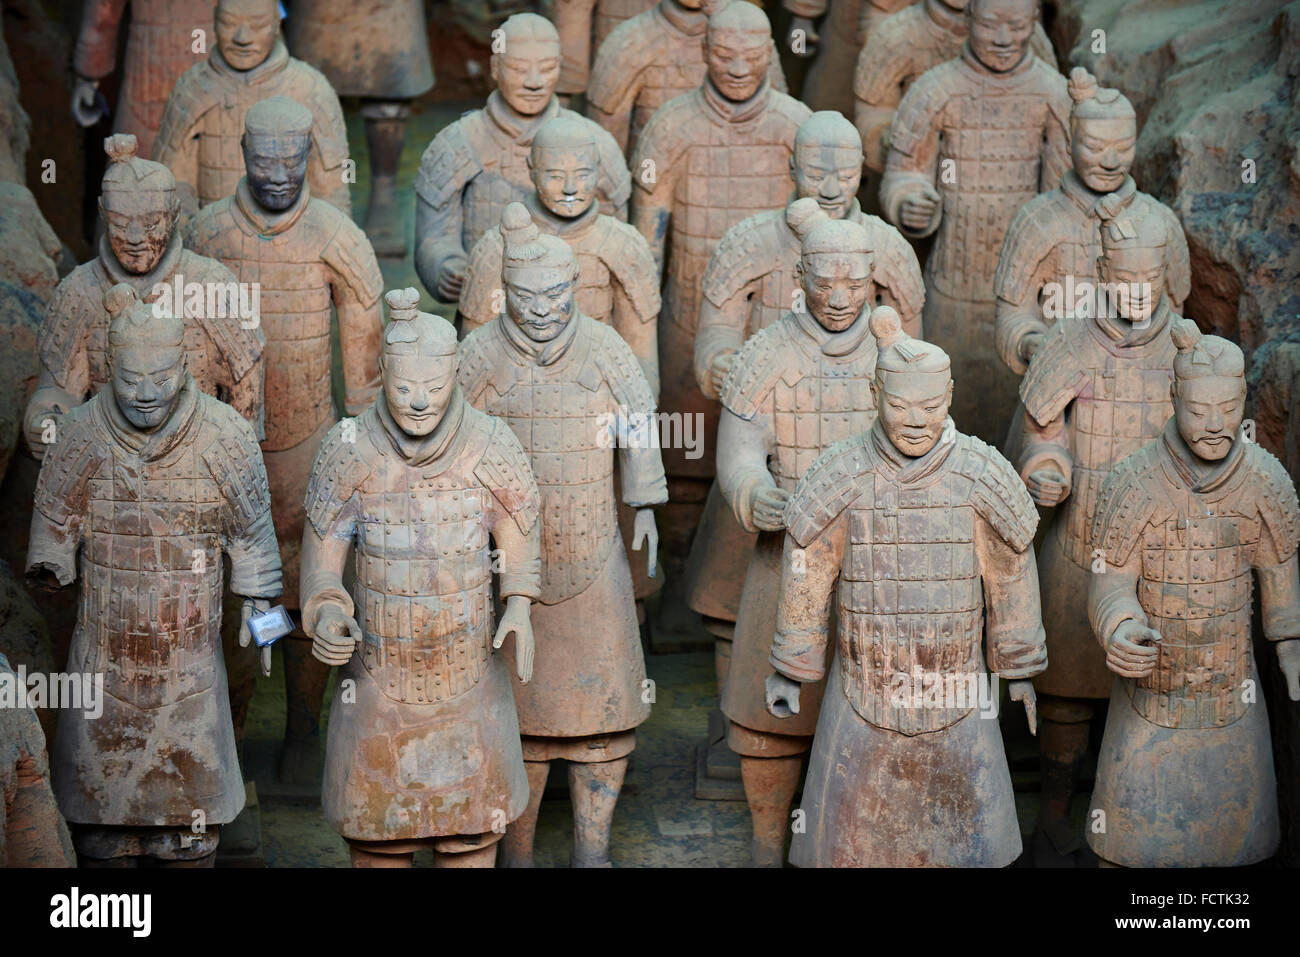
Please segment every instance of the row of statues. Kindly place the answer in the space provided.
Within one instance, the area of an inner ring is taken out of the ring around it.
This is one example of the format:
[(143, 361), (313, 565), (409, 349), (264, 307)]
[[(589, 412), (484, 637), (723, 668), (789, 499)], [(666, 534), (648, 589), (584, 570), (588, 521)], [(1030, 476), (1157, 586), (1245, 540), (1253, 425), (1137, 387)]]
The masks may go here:
[[(109, 705), (99, 718), (62, 711), (52, 761), (58, 805), (83, 864), (208, 863), (245, 800), (237, 752), (258, 661), (270, 673), (258, 624), (279, 602), (299, 620), (282, 644), (290, 697), (282, 777), (310, 779), (328, 667), (337, 667), (320, 790), (325, 818), (347, 841), (356, 866), (409, 865), (413, 852), (431, 847), (440, 866), (531, 866), (538, 810), (551, 761), (568, 763), (575, 866), (610, 866), (610, 832), (636, 729), (651, 714), (636, 602), (658, 586), (661, 551), (685, 557), (685, 598), (717, 638), (719, 696), (753, 820), (753, 862), (782, 863), (796, 794), (807, 828), (796, 828), (788, 860), (800, 866), (1007, 866), (1023, 852), (996, 706), (1002, 678), (1042, 746), (1043, 792), (1035, 838), (1063, 854), (1079, 843), (1069, 810), (1098, 702), (1110, 698), (1087, 842), (1105, 863), (1176, 866), (1250, 864), (1271, 855), (1280, 835), (1267, 721), (1253, 658), (1250, 598), (1258, 578), (1264, 635), (1300, 701), (1300, 505), (1282, 467), (1244, 427), (1245, 365), (1241, 350), (1179, 314), (1191, 286), (1183, 231), (1171, 210), (1135, 188), (1136, 116), (1127, 99), (1080, 69), (1057, 73), (1032, 0), (971, 0), (960, 26), (932, 46), (935, 61), (875, 79), (885, 94), (869, 116), (816, 111), (786, 94), (766, 14), (742, 0), (708, 9), (663, 0), (611, 32), (594, 54), (584, 116), (561, 105), (556, 91), (576, 74), (557, 27), (533, 13), (502, 25), (487, 104), (439, 131), (422, 156), (416, 183), (414, 267), (430, 294), (456, 306), (459, 328), (421, 309), (418, 290), (384, 288), (373, 237), (394, 231), (351, 221), (343, 113), (329, 79), (287, 52), (273, 0), (217, 0), (215, 48), (186, 70), (163, 107), (148, 161), (130, 133), (107, 140), (96, 258), (59, 284), (40, 334), (37, 388), (23, 417), (27, 447), (41, 459), (27, 573), (59, 588), (77, 581), (81, 592), (68, 670), (104, 675)], [(402, 84), (368, 92), (371, 157), (401, 148)], [(874, 24), (863, 55), (890, 30), (959, 22), (938, 0)], [(661, 540), (654, 509), (684, 499), (701, 517), (693, 541)], [(663, 421), (697, 422), (703, 443), (661, 442)], [(330, 396), (337, 315), (346, 417)], [(863, 210), (863, 170), (879, 172), (879, 217)], [(912, 241), (935, 236), (923, 270)], [(1057, 509), (1044, 536), (1038, 509)]]

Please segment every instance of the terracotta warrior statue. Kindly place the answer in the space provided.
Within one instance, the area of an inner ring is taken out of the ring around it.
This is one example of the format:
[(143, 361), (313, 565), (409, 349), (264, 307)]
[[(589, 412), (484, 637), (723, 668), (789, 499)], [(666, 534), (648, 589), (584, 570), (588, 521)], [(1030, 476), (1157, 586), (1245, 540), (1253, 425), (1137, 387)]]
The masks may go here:
[(806, 827), (795, 828), (789, 861), (799, 866), (1006, 866), (1022, 850), (1011, 781), (996, 713), (999, 691), (994, 675), (1010, 681), (1010, 699), (1023, 701), (1033, 728), (1033, 689), (1027, 680), (1047, 665), (1032, 541), (1039, 517), (1012, 466), (987, 444), (957, 431), (947, 413), (953, 390), (950, 361), (939, 347), (905, 336), (890, 310), (877, 309), (870, 320), (879, 351), (872, 391), (879, 416), (869, 431), (830, 447), (808, 470), (785, 506), (780, 598), (766, 696), (772, 715), (802, 716), (803, 688), (827, 678), (831, 622), (837, 620), (838, 666), (830, 669), (801, 802)]
[[(357, 417), (335, 424), (319, 450), (308, 485), (302, 548), (303, 624), (319, 661), (343, 667), (330, 712), (322, 803), (326, 819), (348, 842), (354, 867), (410, 867), (415, 849), (431, 846), (437, 867), (492, 867), (504, 827), (523, 811), (529, 796), (506, 660), (494, 652), (513, 633), (519, 681), (530, 681), (534, 653), (528, 606), (539, 596), (539, 500), (526, 455), (506, 424), (471, 407), (457, 381), (456, 332), (445, 319), (418, 311), (419, 292), (410, 288), (386, 293), (390, 314), (381, 357), (383, 395)], [(493, 633), (492, 572), (505, 610)], [(354, 549), (356, 581), (349, 590), (342, 579)]]
[(1004, 362), (1016, 375), (1024, 375), (1028, 362), (1062, 311), (1044, 307), (1053, 283), (1062, 288), (1056, 301), (1069, 308), (1072, 304), (1065, 300), (1067, 280), (1078, 294), (1091, 294), (1080, 285), (1097, 283), (1102, 219), (1108, 210), (1112, 218), (1127, 216), (1155, 226), (1162, 234), (1158, 244), (1164, 249), (1166, 271), (1165, 292), (1173, 309), (1179, 311), (1190, 290), (1189, 254), (1182, 227), (1173, 211), (1153, 197), (1137, 189), (1130, 173), (1135, 154), (1137, 123), (1132, 105), (1119, 90), (1100, 87), (1095, 77), (1079, 66), (1071, 71), (1067, 89), (1073, 105), (1070, 116), (1070, 148), (1072, 167), (1064, 173), (1058, 188), (1039, 194), (1019, 209), (1006, 231), (994, 279), (997, 346)]
[[(75, 867), (76, 858), (67, 826), (59, 810), (52, 789), (45, 733), (34, 709), (28, 705), (14, 706), (0, 707), (0, 862), (0, 868), (35, 867)], [(4, 654), (0, 653), (0, 681), (17, 683), (20, 679)]]
[[(510, 204), (503, 213), (505, 312), (461, 342), (459, 380), (469, 403), (507, 421), (526, 449), (542, 496), (541, 595), (532, 617), (538, 649), (534, 682), (514, 685), (530, 796), (526, 812), (508, 829), (503, 848), (507, 866), (531, 866), (537, 816), (551, 760), (567, 760), (574, 819), (573, 867), (610, 867), (609, 842), (614, 807), (635, 742), (635, 727), (648, 717), (653, 698), (646, 678), (627, 554), (618, 535), (615, 506), (618, 499), (637, 511), (633, 547), (645, 550), (651, 575), (656, 565), (657, 536), (653, 507), (667, 501), (667, 489), (653, 422), (654, 398), (632, 351), (614, 330), (583, 315), (575, 300), (579, 263), (564, 241), (538, 230), (521, 204)], [(616, 493), (612, 478), (616, 447), (622, 488)]]
[(1042, 729), (1038, 735), (1042, 766), (1041, 798), (1033, 851), (1036, 862), (1048, 866), (1081, 849), (1083, 836), (1071, 826), (1070, 803), (1089, 744), (1089, 724), (1097, 700), (1108, 697), (1112, 680), (1086, 618), (1087, 589), (1094, 560), (1088, 536), (1102, 486), (1113, 466), (1160, 433), (1172, 411), (1169, 395), (1174, 351), (1169, 329), (1176, 320), (1167, 289), (1169, 238), (1163, 205), (1132, 203), (1102, 213), (1101, 258), (1096, 273), (1112, 294), (1060, 319), (1046, 334), (1019, 389), (1025, 411), (1017, 467), (1032, 497), (1041, 508), (1059, 507), (1038, 555), (1042, 594), (1052, 596), (1043, 612), (1051, 667), (1035, 680)]
[(523, 13), (510, 17), (501, 27), (502, 50), (491, 55), (491, 77), (497, 85), (484, 108), (468, 113), (439, 132), (424, 152), (415, 185), (417, 197), (415, 266), (424, 285), (440, 302), (457, 302), (463, 287), (468, 253), (487, 230), (497, 225), (506, 204), (524, 201), (534, 190), (527, 163), (533, 138), (542, 125), (556, 116), (564, 115), (593, 126), (600, 157), (600, 171), (597, 186), (601, 212), (626, 220), (631, 181), (618, 143), (591, 121), (561, 107), (555, 95), (560, 66), (560, 40), (552, 23), (533, 13)]
[[(905, 330), (919, 339), (924, 290), (919, 263), (910, 245), (889, 223), (862, 212), (856, 198), (863, 157), (855, 128), (840, 113), (818, 112), (798, 127), (790, 167), (796, 188), (787, 207), (755, 214), (729, 229), (713, 253), (703, 279), (699, 324), (695, 342), (695, 379), (705, 397), (716, 400), (740, 350), (748, 338), (806, 302), (806, 294), (799, 281), (800, 235), (824, 216), (854, 221), (866, 229), (871, 257), (871, 304), (887, 303), (901, 315)], [(730, 634), (739, 606), (754, 537), (737, 523), (716, 482), (710, 491), (685, 569), (687, 605), (704, 616), (707, 628), (718, 638), (719, 680), (725, 685)]]
[[(149, 156), (168, 96), (183, 73), (203, 58), (210, 36), (216, 0), (131, 0), (124, 67), (113, 126), (115, 131), (135, 135), (142, 155)], [(74, 116), (82, 126), (92, 126), (101, 119), (106, 106), (98, 89), (100, 81), (112, 75), (116, 68), (119, 30), (128, 4), (125, 0), (88, 0), (84, 3), (73, 59), (75, 82), (72, 105)], [(203, 45), (199, 44), (195, 31), (202, 31)]]
[(230, 404), (261, 436), (263, 427), (263, 352), (266, 346), (252, 298), (238, 293), (235, 276), (221, 263), (184, 247), (177, 223), (180, 208), (176, 181), (166, 166), (137, 157), (137, 141), (131, 134), (116, 134), (103, 141), (110, 162), (103, 178), (98, 210), (105, 227), (96, 258), (74, 269), (57, 287), (39, 331), (40, 380), (23, 416), (28, 446), (39, 458), (58, 436), (62, 416), (100, 390), (110, 379), (108, 339), (111, 317), (105, 305), (105, 293), (119, 282), (131, 286), (142, 301), (183, 316), (187, 369), (199, 390)]
[[(657, 267), (646, 240), (636, 229), (615, 217), (602, 213), (596, 203), (600, 166), (600, 144), (595, 127), (576, 115), (560, 115), (545, 122), (534, 136), (526, 162), (534, 190), (523, 202), (534, 223), (543, 231), (566, 241), (580, 263), (576, 299), (583, 314), (613, 328), (633, 350), (656, 396), (659, 388), (657, 330), (660, 301)], [(503, 240), (496, 224), (471, 248), (458, 307), (462, 337), (495, 318), (504, 309), (505, 299), (502, 284)]]
[(700, 286), (711, 254), (726, 230), (752, 213), (784, 206), (791, 189), (790, 161), (797, 129), (811, 114), (803, 104), (772, 88), (767, 76), (773, 53), (770, 26), (763, 11), (749, 3), (733, 2), (710, 16), (706, 36), (707, 75), (698, 90), (674, 98), (656, 112), (640, 137), (631, 167), (636, 171), (633, 222), (648, 240), (664, 275), (664, 304), (659, 333), (663, 411), (683, 417), (704, 415), (702, 455), (690, 458), (682, 442), (663, 449), (668, 475), (704, 481), (712, 477), (718, 408), (700, 392), (693, 371), (694, 342), (701, 301)]
[[(384, 281), (365, 234), (343, 212), (313, 196), (308, 180), (314, 121), (309, 109), (284, 96), (262, 99), (247, 112), (241, 146), (246, 173), (232, 195), (202, 209), (188, 227), (187, 245), (226, 264), (243, 283), (260, 285), (262, 328), (266, 336), (266, 428), (262, 447), (286, 582), (283, 604), (292, 611), (301, 608), (297, 591), (299, 547), (303, 534), (303, 499), (314, 455), (338, 417), (332, 394), (331, 305), (337, 312), (347, 415), (357, 415), (372, 403), (380, 387), (378, 362), (383, 323), (379, 297)], [(289, 705), (279, 776), (285, 783), (310, 784), (319, 774), (319, 716), (328, 671), (311, 660), (309, 643), (303, 631), (295, 631), (283, 645)]]
[(423, 0), (298, 0), (291, 4), (287, 25), (287, 46), (293, 55), (319, 69), (339, 96), (360, 97), (370, 164), (369, 197), (364, 228), (378, 256), (404, 257), (410, 245), (395, 199), (395, 185), (413, 99), (429, 91), (434, 84)]
[[(671, 98), (698, 89), (707, 74), (706, 24), (705, 0), (661, 0), (651, 8), (619, 26), (598, 50), (587, 91), (588, 114), (613, 135), (628, 156), (633, 155), (640, 132), (657, 109)], [(774, 49), (768, 65), (768, 78), (773, 88), (786, 93), (785, 79)]]
[(869, 429), (876, 415), (871, 391), (877, 347), (867, 324), (873, 298), (874, 237), (854, 220), (828, 218), (811, 197), (795, 203), (811, 222), (802, 231), (801, 257), (796, 268), (806, 300), (747, 341), (724, 384), (718, 453), (718, 484), (740, 527), (759, 536), (744, 581), (730, 665), (720, 706), (730, 722), (727, 744), (740, 758), (740, 768), (753, 821), (753, 857), (758, 866), (781, 866), (791, 806), (816, 724), (822, 684), (813, 685), (802, 697), (799, 716), (779, 719), (766, 711), (764, 686), (779, 594), (784, 507), (800, 478), (827, 447)]
[[(959, 56), (969, 31), (969, 21), (965, 13), (969, 0), (920, 0), (879, 21), (867, 35), (857, 59), (853, 79), (854, 119), (861, 136), (866, 166), (875, 173), (883, 173), (888, 150), (888, 131), (903, 96), (915, 80), (930, 69)], [(1057, 63), (1052, 46), (1040, 22), (1036, 18), (1029, 43), (1033, 53), (1055, 70)]]
[(309, 160), (308, 177), (314, 194), (350, 216), (348, 145), (342, 109), (329, 81), (316, 69), (290, 56), (281, 37), (277, 0), (218, 0), (215, 17), (216, 44), (207, 59), (186, 70), (168, 97), (152, 156), (169, 167), (176, 176), (186, 219), (198, 208), (232, 195), (244, 170), (239, 142), (247, 110), (259, 101), (277, 95), (291, 98), (309, 109), (314, 117), (313, 149)]
[[(249, 617), (266, 611), (281, 589), (281, 572), (266, 477), (254, 429), (231, 406), (201, 392), (187, 368), (186, 322), (140, 301), (131, 286), (118, 283), (104, 297), (112, 321), (106, 338), (111, 386), (66, 414), (41, 466), (26, 569), (34, 583), (58, 588), (82, 577), (79, 617), (66, 669), (74, 675), (102, 675), (101, 714), (73, 708), (60, 711), (54, 758), (55, 792), (83, 864), (121, 864), (144, 858), (190, 866), (211, 865), (222, 826), (233, 821), (246, 800), (237, 757), (221, 642), (223, 561), (231, 563), (229, 589), (243, 598), (239, 644), (249, 645)], [(270, 673), (270, 645), (262, 648), (262, 671)]]
[(953, 413), (960, 428), (991, 442), (1002, 442), (1016, 402), (1016, 381), (1000, 365), (994, 345), (995, 301), (993, 279), (1004, 234), (1015, 212), (1037, 193), (1056, 188), (1068, 164), (1069, 102), (1065, 78), (1031, 52), (1030, 43), (1038, 17), (1038, 0), (971, 0), (967, 10), (969, 34), (960, 56), (928, 71), (905, 94), (889, 132), (889, 152), (879, 197), (886, 217), (910, 237), (937, 236), (926, 266), (925, 335), (952, 355), (954, 378), (961, 386)]
[(1092, 528), (1092, 548), (1104, 563), (1090, 579), (1088, 614), (1115, 680), (1089, 813), (1088, 843), (1105, 863), (1142, 867), (1244, 866), (1261, 861), (1275, 853), (1280, 833), (1268, 714), (1258, 692), (1260, 679), (1252, 645), (1252, 590), (1258, 580), (1263, 637), (1275, 650), (1292, 701), (1300, 701), (1300, 580), (1297, 574), (1300, 515), (1295, 488), (1279, 461), (1257, 444), (1243, 424), (1246, 383), (1242, 349), (1223, 338), (1202, 335), (1192, 322), (1182, 319), (1174, 323), (1173, 414), (1161, 434), (1121, 462), (1105, 481)]

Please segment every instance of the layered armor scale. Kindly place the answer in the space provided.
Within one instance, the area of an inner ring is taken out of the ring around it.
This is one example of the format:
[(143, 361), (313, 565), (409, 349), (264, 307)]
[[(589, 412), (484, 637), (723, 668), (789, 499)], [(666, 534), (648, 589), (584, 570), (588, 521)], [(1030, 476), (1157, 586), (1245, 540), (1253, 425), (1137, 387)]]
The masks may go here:
[[(877, 425), (867, 434), (836, 445), (808, 474), (786, 509), (790, 538), (806, 548), (834, 522), (839, 540), (839, 668), (845, 696), (859, 716), (876, 727), (912, 735), (940, 730), (956, 723), (975, 707), (978, 682), (987, 679), (981, 649), (988, 615), (988, 668), (1006, 678), (1026, 677), (1043, 669), (1043, 630), (1037, 614), (1036, 576), (1029, 573), (1037, 514), (1018, 476), (995, 451), (975, 438), (953, 432), (919, 460), (902, 460)], [(804, 681), (820, 676), (822, 639), (809, 643), (806, 622), (792, 618), (784, 604), (771, 656), (777, 668)], [(965, 707), (946, 699), (934, 707), (899, 698), (899, 682), (918, 671), (949, 687), (967, 689)], [(985, 566), (990, 546), (1008, 552), (1003, 580)], [(823, 621), (811, 626), (824, 637), (827, 626)], [(1018, 621), (1017, 610), (1034, 613)]]
[[(1110, 567), (1121, 568), (1132, 562), (1137, 576), (1136, 594), (1101, 594), (1090, 610), (1098, 635), (1107, 639), (1125, 618), (1143, 620), (1161, 635), (1154, 673), (1132, 681), (1132, 707), (1148, 721), (1165, 728), (1213, 728), (1233, 724), (1251, 708), (1254, 700), (1243, 693), (1243, 682), (1253, 674), (1251, 642), (1251, 602), (1254, 569), (1263, 574), (1293, 561), (1300, 536), (1294, 488), (1278, 461), (1255, 444), (1237, 439), (1229, 460), (1214, 473), (1199, 480), (1184, 466), (1188, 456), (1171, 419), (1164, 433), (1117, 466), (1099, 499), (1092, 539)], [(1288, 588), (1265, 586), (1262, 605), (1265, 637), (1275, 640), (1295, 635), (1300, 625), (1295, 595)], [(1133, 579), (1108, 569), (1117, 589)]]

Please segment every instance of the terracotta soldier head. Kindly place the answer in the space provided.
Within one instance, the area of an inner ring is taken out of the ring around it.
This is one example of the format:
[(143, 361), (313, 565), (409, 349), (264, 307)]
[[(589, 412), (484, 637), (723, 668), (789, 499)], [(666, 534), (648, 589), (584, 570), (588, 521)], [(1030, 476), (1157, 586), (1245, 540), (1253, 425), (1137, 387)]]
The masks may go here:
[(1149, 320), (1165, 296), (1166, 282), (1167, 229), (1165, 219), (1157, 217), (1158, 208), (1150, 204), (1140, 206), (1134, 205), (1112, 213), (1108, 197), (1103, 197), (1099, 206), (1103, 221), (1101, 236), (1102, 254), (1098, 260), (1099, 276), (1110, 302), (1114, 315), (1137, 325)]
[(828, 218), (814, 198), (802, 198), (791, 204), (786, 213), (788, 221), (801, 240), (801, 257), (796, 266), (796, 273), (804, 292), (807, 309), (822, 327), (832, 332), (840, 332), (852, 325), (867, 304), (874, 300), (874, 287), (871, 277), (873, 254), (869, 235), (861, 225), (849, 220)]
[(108, 334), (108, 347), (112, 389), (117, 407), (130, 424), (142, 432), (153, 432), (168, 420), (187, 377), (186, 370), (183, 321), (169, 312), (162, 313), (140, 301), (134, 290), (126, 284), (117, 284), (105, 293), (104, 304), (111, 318)]
[(1137, 134), (1136, 115), (1131, 103), (1118, 89), (1101, 87), (1096, 78), (1083, 67), (1075, 67), (1070, 72), (1068, 91), (1073, 103), (1071, 114), (1071, 153), (1074, 172), (1089, 189), (1099, 193), (1114, 191), (1124, 184), (1134, 160)]
[(284, 96), (274, 96), (259, 102), (246, 113), (245, 130), (241, 142), (249, 191), (258, 204), (272, 211), (282, 211), (294, 205), (300, 197), (307, 175), (308, 160), (311, 151), (313, 118), (308, 108)]
[(419, 311), (419, 292), (412, 287), (385, 293), (390, 319), (385, 331), (383, 350), (379, 361), (387, 410), (398, 427), (410, 437), (428, 436), (441, 422), (451, 403), (456, 389), (457, 343), (455, 326), (440, 317)]
[(554, 339), (566, 328), (576, 312), (575, 295), (578, 263), (571, 249), (562, 239), (541, 233), (521, 203), (510, 203), (503, 212), (500, 229), (504, 243), (503, 275), (507, 315), (529, 338), (539, 343)]
[(820, 111), (813, 114), (799, 127), (794, 140), (794, 151), (789, 163), (798, 197), (813, 197), (828, 216), (838, 219), (848, 215), (858, 191), (862, 172), (863, 156), (861, 137), (853, 123), (836, 111)]
[(1039, 13), (1039, 0), (970, 0), (967, 10), (970, 48), (976, 59), (992, 72), (1006, 72), (1018, 65), (1027, 54)]
[(1171, 334), (1178, 351), (1174, 361), (1174, 379), (1171, 389), (1178, 431), (1187, 445), (1196, 456), (1208, 462), (1220, 461), (1230, 452), (1243, 419), (1246, 395), (1244, 354), (1237, 345), (1218, 336), (1203, 335), (1192, 320), (1180, 319), (1173, 324)]
[(274, 0), (218, 0), (214, 22), (218, 48), (225, 62), (235, 70), (248, 71), (262, 64), (270, 54), (281, 32), (278, 1)]
[(137, 137), (129, 134), (114, 134), (103, 141), (110, 165), (103, 178), (99, 209), (108, 242), (114, 256), (126, 271), (139, 275), (147, 273), (157, 265), (170, 243), (176, 226), (180, 204), (173, 175), (165, 165), (137, 157)]
[(750, 3), (733, 1), (709, 16), (704, 42), (708, 76), (715, 87), (726, 99), (735, 102), (745, 102), (760, 89), (767, 77), (773, 48), (770, 22), (762, 9)]
[(560, 115), (543, 124), (534, 137), (527, 160), (530, 176), (542, 205), (557, 216), (569, 219), (579, 216), (590, 208), (597, 198), (600, 171), (599, 152), (592, 124), (575, 116)]
[(926, 454), (938, 443), (944, 432), (953, 389), (949, 356), (936, 345), (910, 337), (902, 329), (898, 313), (886, 306), (879, 306), (870, 315), (870, 330), (876, 338), (878, 351), (875, 379), (871, 385), (881, 427), (892, 444), (904, 455), (915, 458)]
[(561, 60), (560, 40), (557, 30), (551, 22), (534, 13), (520, 13), (509, 17), (501, 26), (504, 49), (491, 55), (490, 74), (508, 105), (522, 116), (537, 115), (550, 103), (558, 84)]

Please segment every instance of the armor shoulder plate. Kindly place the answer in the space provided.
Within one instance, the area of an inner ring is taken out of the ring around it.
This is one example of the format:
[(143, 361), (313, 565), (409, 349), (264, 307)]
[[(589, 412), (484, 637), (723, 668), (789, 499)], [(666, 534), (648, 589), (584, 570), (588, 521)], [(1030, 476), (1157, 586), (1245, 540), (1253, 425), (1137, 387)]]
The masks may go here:
[(865, 492), (867, 486), (859, 479), (871, 469), (872, 459), (864, 443), (865, 435), (858, 435), (833, 444), (815, 460), (798, 484), (787, 503), (784, 516), (788, 533), (802, 548), (807, 546)]
[(785, 209), (764, 211), (750, 216), (728, 229), (718, 243), (709, 259), (702, 281), (702, 294), (714, 305), (721, 306), (750, 282), (762, 275), (759, 271), (771, 255), (773, 249), (783, 238), (779, 231), (789, 228), (784, 224)]
[(46, 309), (38, 331), (38, 354), (45, 367), (53, 371), (64, 370), (70, 354), (81, 347), (88, 320), (103, 311), (102, 301), (95, 305), (94, 299), (102, 295), (99, 291), (99, 283), (94, 274), (94, 261), (78, 266), (56, 286)]
[(234, 196), (227, 196), (199, 209), (185, 228), (183, 235), (183, 247), (207, 258), (215, 258), (210, 253), (230, 230), (235, 229), (235, 220), (232, 212)]
[(1300, 546), (1300, 505), (1294, 484), (1281, 463), (1274, 455), (1253, 441), (1246, 451), (1252, 472), (1259, 477), (1255, 489), (1261, 520), (1268, 530), (1277, 550), (1272, 563), (1280, 563), (1293, 555)]
[(473, 403), (480, 393), (484, 385), (493, 383), (496, 379), (494, 358), (500, 354), (492, 338), (499, 334), (492, 321), (488, 323), (474, 330), (460, 342), (457, 352), (457, 379), (468, 400)]
[(200, 412), (207, 426), (207, 446), (200, 455), (235, 515), (238, 528), (249, 528), (270, 506), (269, 488), (258, 441), (251, 425), (230, 406), (210, 396), (199, 394)]
[(890, 91), (898, 87), (910, 63), (909, 58), (916, 41), (913, 31), (917, 13), (924, 15), (921, 6), (908, 8), (877, 23), (870, 32), (856, 62), (853, 85), (856, 98), (873, 106), (885, 100)]
[(1031, 295), (1030, 283), (1039, 265), (1058, 244), (1058, 238), (1044, 227), (1043, 221), (1053, 206), (1059, 190), (1052, 190), (1036, 196), (1020, 207), (1014, 216), (1004, 236), (994, 276), (993, 288), (997, 299), (1014, 304), (1022, 303)]
[(654, 409), (655, 403), (653, 395), (637, 358), (625, 341), (612, 327), (583, 316), (588, 334), (592, 336), (592, 356), (620, 406), (630, 411), (649, 411)]
[(643, 235), (636, 228), (613, 217), (601, 215), (598, 222), (607, 232), (609, 240), (601, 245), (602, 258), (609, 270), (622, 287), (638, 319), (644, 323), (656, 317), (661, 307), (658, 270), (648, 244)]
[(920, 144), (927, 138), (937, 121), (937, 117), (946, 105), (957, 82), (960, 60), (951, 60), (936, 66), (922, 74), (905, 93), (891, 126), (889, 136), (890, 148), (911, 157)]
[[(695, 128), (701, 117), (696, 103), (700, 91), (694, 90), (679, 95), (667, 101), (655, 111), (639, 135), (630, 167), (638, 170), (644, 160), (651, 159), (661, 169), (665, 168), (696, 140)], [(641, 177), (637, 177), (636, 182), (642, 183)]]
[(1050, 113), (1068, 136), (1070, 129), (1070, 119), (1072, 108), (1072, 101), (1069, 95), (1066, 77), (1059, 72), (1054, 61), (1049, 63), (1040, 58), (1036, 58), (1031, 68), (1035, 73), (1040, 89), (1047, 93), (1047, 105)]
[(85, 484), (107, 455), (103, 443), (96, 438), (92, 416), (99, 397), (95, 397), (64, 415), (60, 424), (58, 441), (48, 447), (38, 478), (34, 503), (35, 510), (57, 524), (63, 524), (76, 509)]
[[(811, 108), (801, 101), (787, 94), (773, 88), (769, 93), (768, 110), (785, 121), (791, 129), (795, 130), (813, 114)], [(792, 153), (793, 149), (793, 132), (789, 145)]]
[(1057, 416), (1073, 399), (1090, 366), (1088, 358), (1079, 347), (1083, 344), (1080, 332), (1086, 333), (1081, 324), (1089, 320), (1064, 317), (1050, 328), (1021, 382), (1019, 393), (1026, 411), (1039, 425), (1043, 425)]
[(1117, 567), (1126, 563), (1147, 522), (1156, 509), (1157, 503), (1153, 489), (1161, 480), (1153, 474), (1156, 467), (1154, 449), (1163, 440), (1158, 436), (1152, 442), (1126, 457), (1113, 467), (1105, 481), (1097, 502), (1090, 538), (1091, 546), (1103, 550), (1106, 562)]
[(291, 57), (286, 70), (291, 72), (286, 93), (303, 103), (313, 114), (312, 140), (320, 153), (324, 169), (331, 170), (340, 167), (349, 156), (344, 115), (337, 95), (326, 77), (314, 67), (303, 61)]
[(922, 270), (913, 247), (896, 228), (881, 218), (868, 214), (861, 214), (859, 221), (871, 236), (874, 251), (873, 278), (876, 284), (887, 289), (897, 303), (897, 310), (904, 321), (921, 313), (924, 307), (925, 289)]
[(961, 435), (957, 440), (962, 446), (953, 453), (958, 457), (953, 469), (973, 483), (970, 493), (972, 506), (1003, 540), (1017, 552), (1022, 553), (1031, 546), (1039, 521), (1037, 510), (1022, 480), (1008, 461), (995, 449), (974, 436)]
[(336, 272), (363, 307), (373, 305), (383, 290), (383, 277), (372, 246), (365, 234), (347, 215), (323, 200), (311, 199), (309, 213), (320, 222), (328, 238), (320, 257)]
[(373, 406), (352, 420), (344, 419), (334, 425), (327, 434), (313, 462), (305, 496), (305, 515), (319, 536), (326, 537), (346, 504), (368, 477), (372, 469), (372, 459), (366, 454), (371, 447), (366, 432), (380, 427)]
[[(217, 346), (222, 358), (229, 368), (235, 380), (240, 380), (261, 360), (266, 348), (265, 336), (261, 327), (247, 328), (231, 318), (237, 316), (239, 302), (227, 302), (226, 317), (201, 315), (198, 319), (210, 340)], [(191, 249), (183, 249), (177, 272), (185, 276), (187, 281), (225, 285), (234, 289), (238, 279), (231, 270), (218, 260), (203, 256)]]
[(1177, 306), (1183, 305), (1190, 292), (1190, 255), (1182, 224), (1174, 210), (1149, 194), (1139, 192), (1137, 197), (1156, 206), (1166, 223), (1166, 243), (1167, 283), (1171, 298)]
[(436, 209), (446, 205), (452, 197), (482, 171), (482, 166), (463, 125), (475, 120), (478, 114), (471, 113), (446, 126), (437, 134), (423, 153), (415, 184), (417, 194)]
[(653, 11), (646, 11), (619, 24), (601, 43), (595, 57), (587, 87), (587, 100), (605, 113), (613, 113), (622, 106), (627, 107), (636, 80), (645, 66), (651, 62), (662, 38), (662, 31), (656, 28)]
[(470, 426), (470, 417), (477, 419), (475, 426), (487, 430), (489, 435), (485, 451), (473, 471), (476, 478), (488, 489), (525, 535), (529, 534), (537, 523), (540, 513), (540, 496), (527, 455), (517, 437), (503, 421), (471, 407), (466, 410), (466, 426)]
[(153, 151), (153, 159), (165, 165), (170, 165), (181, 143), (204, 115), (220, 104), (215, 81), (209, 63), (205, 60), (195, 64), (185, 71), (177, 81), (165, 105)]
[(463, 315), (479, 323), (489, 321), (495, 314), (491, 307), (492, 294), (498, 290), (504, 292), (502, 275), (503, 247), (499, 227), (493, 226), (486, 231), (470, 250), (458, 308)]
[(721, 392), (723, 405), (734, 414), (747, 421), (753, 420), (763, 400), (775, 386), (789, 365), (793, 347), (786, 331), (787, 321), (783, 318), (756, 333), (746, 341), (726, 377)]

